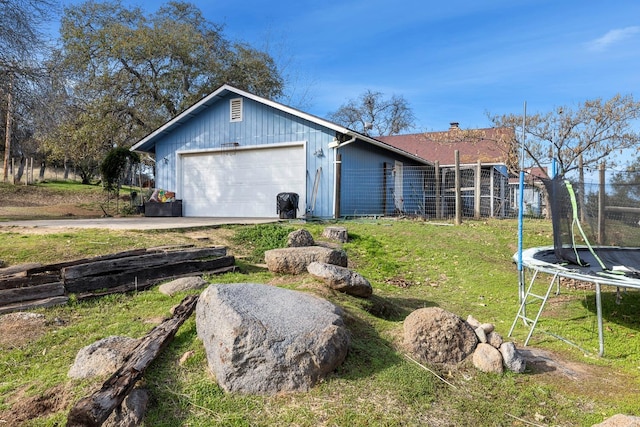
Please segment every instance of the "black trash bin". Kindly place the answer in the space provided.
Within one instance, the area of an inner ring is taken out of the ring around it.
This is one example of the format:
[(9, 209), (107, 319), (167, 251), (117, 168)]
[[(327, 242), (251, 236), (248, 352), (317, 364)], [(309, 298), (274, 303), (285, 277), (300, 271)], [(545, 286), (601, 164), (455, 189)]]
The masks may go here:
[(297, 216), (298, 205), (299, 199), (299, 195), (295, 193), (284, 192), (277, 194), (277, 213), (279, 213), (279, 219), (295, 219)]

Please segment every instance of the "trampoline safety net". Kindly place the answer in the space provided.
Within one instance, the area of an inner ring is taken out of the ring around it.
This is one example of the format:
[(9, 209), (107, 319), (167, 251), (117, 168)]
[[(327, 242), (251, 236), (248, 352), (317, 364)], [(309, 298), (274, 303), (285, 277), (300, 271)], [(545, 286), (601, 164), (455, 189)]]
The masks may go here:
[[(588, 267), (590, 261), (600, 264), (594, 268), (636, 278), (640, 277), (640, 272), (636, 269), (640, 263), (636, 251), (610, 251), (611, 247), (640, 248), (640, 208), (632, 206), (616, 207), (607, 205), (607, 195), (599, 196), (600, 187), (596, 186), (594, 191), (587, 185), (579, 185), (561, 177), (543, 180), (548, 196), (548, 205), (550, 209), (553, 227), (554, 253), (558, 262), (584, 267)], [(590, 251), (588, 262), (577, 248), (586, 246)], [(629, 256), (635, 259), (619, 259), (625, 256)], [(620, 265), (626, 266), (626, 269), (618, 269)], [(629, 205), (629, 199), (624, 202)]]

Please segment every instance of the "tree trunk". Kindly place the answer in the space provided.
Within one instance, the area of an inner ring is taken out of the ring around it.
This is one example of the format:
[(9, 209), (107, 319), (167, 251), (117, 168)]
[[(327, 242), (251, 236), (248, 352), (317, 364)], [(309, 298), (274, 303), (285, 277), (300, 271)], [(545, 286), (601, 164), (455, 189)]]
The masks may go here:
[(146, 369), (166, 346), (171, 342), (178, 329), (191, 315), (195, 308), (199, 295), (191, 295), (186, 297), (176, 309), (172, 318), (166, 320), (148, 333), (131, 355), (125, 364), (106, 381), (100, 390), (78, 401), (70, 411), (66, 426), (74, 427), (101, 426), (114, 409), (119, 406), (135, 385), (137, 381), (141, 379)]
[(18, 166), (15, 176), (14, 182), (21, 182), (22, 178), (24, 174), (24, 170), (27, 159), (23, 156), (25, 155), (21, 155)]
[(8, 182), (9, 161), (11, 149), (11, 140), (12, 120), (13, 106), (12, 97), (13, 75), (12, 74), (8, 76), (9, 78), (7, 100), (6, 126), (5, 135), (4, 169), (3, 181)]
[(46, 162), (44, 160), (41, 162), (39, 174), (39, 179), (42, 181), (44, 179), (46, 166)]
[(65, 156), (64, 162), (63, 160), (64, 174), (63, 179), (66, 180), (68, 179), (69, 175), (69, 169), (68, 160)]

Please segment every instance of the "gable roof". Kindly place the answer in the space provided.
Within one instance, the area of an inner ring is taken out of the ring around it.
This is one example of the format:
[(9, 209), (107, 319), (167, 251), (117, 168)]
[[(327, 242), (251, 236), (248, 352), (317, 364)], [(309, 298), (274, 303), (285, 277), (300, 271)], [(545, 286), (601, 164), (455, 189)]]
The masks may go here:
[(176, 128), (187, 122), (231, 93), (235, 94), (295, 116), (330, 129), (345, 135), (402, 155), (410, 158), (417, 162), (424, 164), (432, 164), (432, 162), (405, 150), (377, 139), (372, 138), (332, 122), (279, 103), (250, 93), (225, 84), (154, 131), (135, 144), (131, 147), (131, 151), (152, 152), (156, 143), (160, 138), (169, 133)]
[(452, 127), (448, 131), (436, 132), (429, 132), (403, 135), (383, 136), (377, 137), (377, 139), (432, 162), (439, 162), (440, 166), (455, 164), (454, 151), (459, 150), (460, 164), (468, 164), (480, 162), (487, 164), (506, 164), (507, 157), (496, 142), (500, 138), (513, 132), (508, 128), (492, 128), (476, 129), (468, 131), (461, 130), (456, 123), (452, 123)]

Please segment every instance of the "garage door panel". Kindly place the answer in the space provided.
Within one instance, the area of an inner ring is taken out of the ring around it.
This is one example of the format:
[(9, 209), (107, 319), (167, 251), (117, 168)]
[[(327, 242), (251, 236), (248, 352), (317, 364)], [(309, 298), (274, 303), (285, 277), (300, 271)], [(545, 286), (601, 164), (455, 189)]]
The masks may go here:
[(277, 216), (276, 207), (276, 195), (281, 192), (294, 192), (300, 195), (300, 211), (304, 213), (304, 206), (306, 183), (306, 171), (304, 147), (300, 145), (274, 148), (188, 155), (182, 155), (182, 185), (183, 211), (185, 216), (263, 217), (272, 218)]

